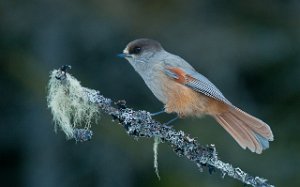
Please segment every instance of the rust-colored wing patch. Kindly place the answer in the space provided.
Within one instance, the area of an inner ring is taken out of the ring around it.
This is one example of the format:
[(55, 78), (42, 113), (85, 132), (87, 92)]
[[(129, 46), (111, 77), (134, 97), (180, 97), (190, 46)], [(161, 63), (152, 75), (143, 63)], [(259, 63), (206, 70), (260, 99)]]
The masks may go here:
[(176, 80), (175, 81), (179, 83), (184, 84), (186, 83), (186, 74), (182, 69), (174, 67), (168, 67), (166, 68), (169, 72), (167, 73)]

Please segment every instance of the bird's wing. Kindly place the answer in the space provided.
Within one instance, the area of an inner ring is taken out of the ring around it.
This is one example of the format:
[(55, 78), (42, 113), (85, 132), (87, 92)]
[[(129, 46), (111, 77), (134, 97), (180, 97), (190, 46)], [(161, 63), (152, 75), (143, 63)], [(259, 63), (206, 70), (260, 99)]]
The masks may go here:
[(199, 73), (194, 70), (175, 67), (173, 67), (169, 66), (164, 69), (164, 73), (169, 77), (173, 79), (177, 82), (186, 86), (194, 90), (207, 96), (231, 105), (231, 104), (223, 95), (218, 88), (205, 77)]

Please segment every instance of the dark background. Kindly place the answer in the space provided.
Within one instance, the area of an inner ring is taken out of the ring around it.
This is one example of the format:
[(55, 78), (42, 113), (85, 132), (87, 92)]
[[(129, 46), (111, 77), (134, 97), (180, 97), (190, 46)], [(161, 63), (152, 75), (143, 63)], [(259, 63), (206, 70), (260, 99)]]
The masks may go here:
[[(124, 60), (116, 58), (116, 54), (121, 52), (129, 41), (142, 37), (152, 38), (161, 42), (165, 49), (184, 58), (219, 87), (227, 98), (236, 105), (270, 124), (275, 136), (275, 141), (270, 144), (270, 149), (259, 155), (243, 150), (215, 121), (208, 117), (200, 119), (181, 119), (176, 122), (175, 128), (181, 129), (195, 137), (203, 144), (215, 144), (221, 159), (240, 167), (249, 173), (267, 178), (275, 186), (300, 186), (299, 168), (300, 164), (299, 110), (300, 98), (300, 2), (296, 0), (286, 1), (244, 1), (192, 0), (188, 1), (134, 0), (129, 1), (115, 0), (70, 1), (64, 0), (1, 0), (0, 5), (0, 118), (0, 176), (1, 186), (49, 187), (92, 186), (122, 186), (126, 187), (141, 186), (210, 186), (242, 186), (244, 185), (228, 177), (222, 179), (220, 173), (209, 174), (206, 170), (201, 174), (195, 165), (184, 158), (178, 158), (166, 144), (161, 144), (159, 148), (159, 165), (161, 181), (156, 178), (153, 167), (152, 139), (141, 139), (137, 142), (127, 135), (124, 130), (107, 116), (103, 116), (99, 124), (93, 126), (94, 135), (91, 142), (77, 143), (67, 140), (62, 132), (55, 133), (51, 114), (46, 101), (48, 76), (50, 71), (64, 64), (70, 64), (73, 68), (71, 72), (85, 86), (100, 90), (102, 94), (115, 100), (125, 99), (130, 107), (152, 111), (159, 111), (162, 106), (144, 84), (142, 80), (129, 64)], [(164, 115), (156, 118), (162, 122), (168, 120), (172, 116)]]

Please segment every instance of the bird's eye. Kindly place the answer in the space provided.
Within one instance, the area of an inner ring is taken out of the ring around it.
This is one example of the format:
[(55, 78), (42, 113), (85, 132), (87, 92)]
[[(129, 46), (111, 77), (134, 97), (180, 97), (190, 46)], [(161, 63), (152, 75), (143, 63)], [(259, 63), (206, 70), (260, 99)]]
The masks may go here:
[(141, 51), (141, 47), (134, 47), (132, 53), (135, 54), (139, 54)]

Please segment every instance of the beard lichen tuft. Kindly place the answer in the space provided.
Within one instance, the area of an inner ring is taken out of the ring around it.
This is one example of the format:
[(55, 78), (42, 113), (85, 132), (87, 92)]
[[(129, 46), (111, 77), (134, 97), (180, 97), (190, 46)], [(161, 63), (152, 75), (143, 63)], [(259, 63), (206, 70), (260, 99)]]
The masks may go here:
[(50, 79), (48, 85), (48, 97), (47, 95), (48, 108), (50, 108), (53, 115), (53, 119), (55, 124), (55, 131), (58, 127), (62, 129), (68, 139), (74, 138), (74, 129), (78, 127), (83, 127), (86, 129), (90, 129), (92, 123), (97, 121), (99, 119), (100, 115), (97, 105), (90, 102), (89, 101), (88, 97), (84, 91), (84, 88), (80, 84), (74, 77), (69, 74), (66, 74), (66, 80), (60, 80), (55, 77), (59, 70), (53, 70), (50, 75)]
[(161, 141), (162, 140), (158, 137), (154, 137), (153, 151), (154, 153), (154, 167), (155, 173), (159, 180), (160, 180), (160, 178), (158, 166), (158, 146)]

